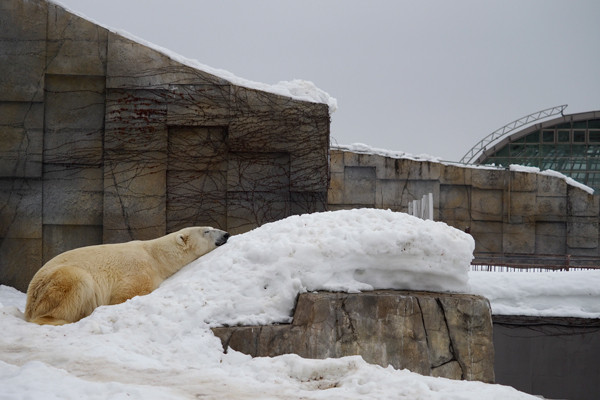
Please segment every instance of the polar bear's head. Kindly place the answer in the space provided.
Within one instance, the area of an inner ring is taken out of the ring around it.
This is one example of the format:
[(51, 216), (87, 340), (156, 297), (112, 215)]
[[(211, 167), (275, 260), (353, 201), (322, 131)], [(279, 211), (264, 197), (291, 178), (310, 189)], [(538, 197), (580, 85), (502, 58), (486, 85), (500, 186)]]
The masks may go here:
[(179, 248), (183, 250), (192, 260), (201, 256), (226, 243), (230, 235), (224, 231), (210, 227), (188, 227), (174, 233), (175, 240)]

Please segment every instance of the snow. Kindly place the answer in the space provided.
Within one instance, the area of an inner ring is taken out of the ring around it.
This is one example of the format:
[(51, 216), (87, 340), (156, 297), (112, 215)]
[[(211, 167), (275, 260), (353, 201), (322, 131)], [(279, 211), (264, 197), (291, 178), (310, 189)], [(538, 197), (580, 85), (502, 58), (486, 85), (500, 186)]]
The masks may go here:
[(415, 155), (399, 151), (388, 150), (369, 146), (369, 145), (362, 143), (354, 143), (349, 145), (341, 144), (331, 145), (331, 149), (351, 152), (361, 154), (379, 155), (380, 156), (398, 159), (408, 159), (416, 161), (442, 162), (440, 158), (426, 154)]
[(209, 331), (211, 326), (236, 323), (263, 323), (289, 321), (294, 299), (299, 292), (326, 289), (351, 291), (384, 288), (436, 289), (449, 291), (468, 290), (468, 270), (474, 243), (470, 236), (441, 222), (426, 221), (404, 214), (381, 210), (364, 209), (294, 216), (230, 238), (230, 242), (187, 266), (149, 295), (137, 297), (119, 305), (98, 307), (93, 314), (76, 323), (57, 327), (37, 325), (23, 321), (25, 294), (7, 286), (0, 286), (0, 399), (38, 398), (51, 399), (107, 398), (150, 399), (190, 399), (200, 397), (210, 399), (319, 399), (326, 398), (363, 399), (536, 399), (510, 387), (421, 376), (412, 372), (368, 364), (359, 356), (320, 360), (304, 359), (294, 355), (255, 359), (232, 350), (224, 354), (219, 340)]
[(138, 37), (126, 31), (109, 27), (71, 9), (67, 6), (56, 0), (50, 0), (48, 1), (63, 8), (69, 12), (119, 35), (152, 49), (162, 54), (179, 63), (216, 76), (236, 85), (279, 95), (302, 101), (316, 103), (320, 103), (328, 105), (330, 115), (337, 110), (337, 100), (323, 90), (318, 88), (313, 82), (299, 79), (294, 79), (290, 81), (281, 81), (275, 84), (268, 84), (249, 80), (239, 77), (228, 71), (208, 66), (196, 60), (188, 58), (168, 49)]
[(488, 272), (478, 271), (469, 273), (469, 282), (472, 293), (482, 295), (490, 300), (493, 315), (514, 315), (560, 317), (600, 318), (600, 270), (583, 271), (524, 272)]

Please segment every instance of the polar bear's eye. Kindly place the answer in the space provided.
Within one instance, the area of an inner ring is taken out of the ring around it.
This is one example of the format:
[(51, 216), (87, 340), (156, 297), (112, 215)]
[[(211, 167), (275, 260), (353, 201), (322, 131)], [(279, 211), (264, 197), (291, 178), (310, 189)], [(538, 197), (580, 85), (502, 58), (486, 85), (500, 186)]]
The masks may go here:
[(211, 232), (209, 230), (205, 230), (204, 233), (204, 234), (208, 234)]

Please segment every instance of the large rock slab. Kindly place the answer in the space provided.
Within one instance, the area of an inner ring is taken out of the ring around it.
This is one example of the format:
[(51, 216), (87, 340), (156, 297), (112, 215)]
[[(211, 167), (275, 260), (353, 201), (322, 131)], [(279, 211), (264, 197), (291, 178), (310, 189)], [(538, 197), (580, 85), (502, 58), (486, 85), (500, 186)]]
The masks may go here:
[(390, 365), (397, 369), (405, 368), (424, 375), (488, 382), (494, 382), (492, 329), (491, 310), (487, 299), (473, 295), (403, 291), (381, 290), (354, 294), (325, 292), (300, 294), (292, 324), (265, 326), (241, 326), (213, 328), (213, 332), (220, 338), (226, 351), (230, 348), (254, 356), (275, 356), (283, 354), (294, 353), (303, 357), (320, 359), (353, 355), (360, 355), (368, 362), (386, 367)]

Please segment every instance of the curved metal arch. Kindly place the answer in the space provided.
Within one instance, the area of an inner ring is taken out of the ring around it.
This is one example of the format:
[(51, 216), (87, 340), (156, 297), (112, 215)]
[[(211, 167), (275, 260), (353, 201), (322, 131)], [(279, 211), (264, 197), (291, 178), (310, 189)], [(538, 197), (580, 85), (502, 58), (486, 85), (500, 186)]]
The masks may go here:
[(479, 155), (486, 150), (486, 147), (493, 142), (506, 136), (510, 133), (519, 128), (532, 122), (552, 116), (560, 113), (561, 115), (567, 106), (566, 104), (542, 110), (528, 115), (518, 119), (498, 129), (487, 136), (472, 147), (460, 160), (461, 163), (471, 163)]

